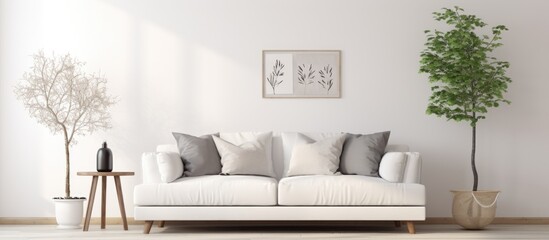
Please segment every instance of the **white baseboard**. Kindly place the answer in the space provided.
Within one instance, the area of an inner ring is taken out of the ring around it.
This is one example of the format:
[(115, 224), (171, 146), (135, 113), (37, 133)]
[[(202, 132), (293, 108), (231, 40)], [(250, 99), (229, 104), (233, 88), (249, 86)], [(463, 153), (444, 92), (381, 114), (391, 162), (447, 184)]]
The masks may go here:
[[(56, 221), (55, 217), (0, 217), (0, 224), (3, 225), (55, 225)], [(106, 225), (122, 225), (122, 219), (119, 217), (106, 217)], [(143, 224), (143, 221), (135, 221), (133, 217), (127, 217), (128, 224), (132, 225), (139, 224)], [(101, 217), (91, 217), (91, 224), (95, 224), (100, 225)]]

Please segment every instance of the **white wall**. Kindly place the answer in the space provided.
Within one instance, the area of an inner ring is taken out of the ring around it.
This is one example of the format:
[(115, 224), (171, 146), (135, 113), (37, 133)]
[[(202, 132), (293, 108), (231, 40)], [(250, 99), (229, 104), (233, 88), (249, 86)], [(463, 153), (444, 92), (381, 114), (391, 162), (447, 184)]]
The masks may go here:
[[(470, 129), (466, 123), (459, 124), (423, 114), (430, 93), (425, 75), (418, 74), (419, 53), (425, 40), (423, 30), (435, 27), (431, 12), (458, 4), (492, 24), (506, 24), (511, 30), (503, 35), (505, 45), (495, 55), (512, 63), (508, 73), (514, 80), (506, 96), (514, 103), (493, 110), (478, 127), (478, 163), (481, 189), (502, 189), (498, 213), (500, 217), (549, 217), (548, 169), (549, 127), (547, 58), (549, 54), (548, 1), (462, 1), (266, 0), (122, 1), (111, 0), (85, 1), (0, 1), (0, 217), (49, 217), (55, 215), (51, 197), (63, 195), (64, 171), (62, 136), (52, 136), (46, 128), (36, 123), (14, 97), (13, 87), (32, 63), (30, 55), (40, 49), (61, 54), (68, 52), (87, 62), (87, 71), (102, 71), (109, 80), (109, 91), (121, 100), (112, 110), (114, 129), (83, 138), (73, 149), (72, 195), (87, 196), (91, 179), (76, 176), (75, 171), (95, 170), (95, 153), (103, 140), (107, 140), (114, 152), (114, 169), (136, 171), (136, 177), (123, 177), (128, 216), (133, 216), (133, 186), (141, 181), (140, 154), (144, 151), (152, 151), (156, 144), (173, 142), (170, 131), (179, 131), (198, 134), (220, 131), (263, 130), (286, 131), (343, 131), (368, 133), (387, 129), (392, 131), (390, 142), (407, 144), (424, 155), (423, 178), (428, 194), (427, 214), (431, 217), (450, 217), (451, 189), (470, 189), (472, 182), (469, 164)], [(265, 49), (338, 49), (342, 51), (342, 99), (261, 99), (261, 51)], [(108, 216), (119, 216), (113, 185), (109, 183)], [(94, 216), (98, 216), (99, 205), (96, 205)]]

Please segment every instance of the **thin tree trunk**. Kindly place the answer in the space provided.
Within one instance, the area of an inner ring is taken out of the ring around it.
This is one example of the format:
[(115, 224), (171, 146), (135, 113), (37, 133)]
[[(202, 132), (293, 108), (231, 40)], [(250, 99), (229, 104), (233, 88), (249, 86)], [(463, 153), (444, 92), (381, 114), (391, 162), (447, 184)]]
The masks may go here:
[(475, 159), (476, 147), (476, 123), (472, 128), (472, 144), (471, 161), (472, 169), (474, 178), (473, 191), (477, 191), (478, 185), (478, 175), (476, 167)]
[(70, 145), (66, 129), (64, 129), (65, 145), (66, 165), (65, 187), (65, 196), (66, 198), (70, 197), (70, 153), (69, 149)]

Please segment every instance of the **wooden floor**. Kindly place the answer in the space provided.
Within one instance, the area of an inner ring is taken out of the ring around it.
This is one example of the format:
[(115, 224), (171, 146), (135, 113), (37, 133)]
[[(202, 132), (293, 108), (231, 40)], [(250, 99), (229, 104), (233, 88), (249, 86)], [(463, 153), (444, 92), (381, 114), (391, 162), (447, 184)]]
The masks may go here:
[(324, 226), (265, 226), (243, 227), (234, 226), (212, 227), (191, 227), (175, 224), (166, 224), (165, 228), (159, 228), (156, 224), (149, 235), (142, 234), (143, 227), (139, 225), (129, 225), (129, 231), (123, 231), (121, 225), (107, 225), (107, 229), (101, 230), (98, 225), (91, 225), (88, 232), (84, 232), (80, 229), (70, 230), (57, 230), (55, 225), (0, 225), (0, 239), (115, 239), (119, 240), (142, 239), (220, 239), (241, 240), (264, 239), (268, 240), (291, 239), (549, 239), (549, 225), (492, 225), (481, 231), (472, 231), (462, 230), (456, 225), (417, 225), (417, 234), (408, 234), (405, 227), (397, 228), (390, 225), (382, 226), (349, 227), (339, 226), (330, 227)]

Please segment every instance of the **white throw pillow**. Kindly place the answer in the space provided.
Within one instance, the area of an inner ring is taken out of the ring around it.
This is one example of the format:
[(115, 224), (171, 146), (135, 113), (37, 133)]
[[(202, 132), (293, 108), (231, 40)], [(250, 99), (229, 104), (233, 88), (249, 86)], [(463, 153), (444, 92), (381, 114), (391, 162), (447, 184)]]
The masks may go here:
[(160, 152), (156, 154), (156, 158), (160, 175), (161, 181), (165, 183), (173, 182), (177, 179), (182, 177), (184, 171), (184, 167), (181, 159), (178, 153), (172, 152)]
[(273, 132), (235, 132), (233, 133), (219, 133), (219, 137), (224, 140), (229, 142), (235, 145), (240, 145), (248, 142), (257, 140), (261, 136), (268, 135), (265, 144), (265, 153), (267, 161), (267, 165), (269, 176), (275, 177), (274, 167), (272, 157), (272, 140)]
[[(230, 135), (224, 134), (220, 134), (221, 138), (214, 136), (213, 137), (215, 143), (220, 156), (222, 166), (221, 173), (229, 175), (257, 175), (273, 177), (275, 176), (272, 163), (272, 158), (270, 157), (272, 138), (272, 132), (266, 132), (268, 133), (254, 134), (253, 139), (250, 134), (246, 137), (241, 137), (247, 134), (236, 134)], [(223, 137), (230, 138), (233, 142), (227, 140)]]
[(293, 149), (288, 171), (286, 176), (309, 175), (334, 175), (339, 167), (340, 157), (345, 139), (345, 134), (341, 134), (337, 136), (323, 139), (316, 142), (302, 134), (298, 133), (296, 137), (296, 141)]
[(383, 155), (380, 164), (379, 169), (379, 173), (380, 177), (390, 182), (403, 182), (402, 176), (403, 177), (407, 161), (407, 155), (402, 152), (388, 152)]

